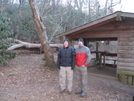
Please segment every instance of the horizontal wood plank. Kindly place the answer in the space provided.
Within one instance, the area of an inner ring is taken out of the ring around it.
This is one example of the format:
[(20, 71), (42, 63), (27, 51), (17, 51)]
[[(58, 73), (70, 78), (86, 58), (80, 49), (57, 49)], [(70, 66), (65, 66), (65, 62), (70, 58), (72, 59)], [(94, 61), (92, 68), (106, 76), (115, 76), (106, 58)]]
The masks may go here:
[(124, 70), (128, 71), (132, 71), (130, 72), (134, 71), (134, 68), (127, 66), (128, 67), (124, 66), (117, 66), (117, 71), (120, 70), (126, 71)]
[(123, 54), (125, 53), (122, 54), (118, 53), (118, 58), (133, 58), (134, 56), (134, 55), (128, 54)]
[(118, 50), (134, 50), (134, 45), (132, 46), (118, 46)]
[[(120, 24), (122, 23), (117, 23), (117, 22), (113, 24), (109, 24), (97, 27), (98, 28), (93, 28), (92, 30), (98, 31), (109, 30), (125, 30), (134, 29), (134, 24), (132, 23), (131, 22), (131, 26), (128, 22), (129, 26), (125, 26), (127, 25), (124, 23)], [(91, 30), (92, 29), (90, 29), (90, 30)]]
[(125, 49), (127, 50), (118, 50), (118, 53), (125, 54), (130, 54), (134, 55), (134, 50), (129, 50)]
[(125, 41), (126, 43), (126, 41), (129, 42), (134, 42), (134, 37), (120, 37), (119, 36), (118, 41), (121, 42)]
[(118, 62), (117, 65), (120, 66), (129, 67), (134, 68), (134, 63), (128, 63), (122, 62)]
[(118, 45), (119, 46), (134, 46), (134, 41), (132, 42), (128, 41), (124, 42), (125, 41), (121, 42), (119, 40)]
[(132, 37), (134, 37), (134, 33), (130, 31), (131, 32), (126, 33), (122, 32), (124, 33), (119, 34), (119, 38), (124, 38), (129, 37), (127, 38)]
[(118, 61), (119, 62), (130, 63), (134, 63), (134, 59), (130, 58), (118, 58), (117, 62)]
[[(108, 34), (102, 33), (101, 35), (98, 31), (96, 34), (93, 32), (91, 33), (90, 31), (88, 34), (88, 31), (85, 35), (85, 33), (81, 33), (73, 36), (69, 36), (69, 37), (74, 38), (81, 38), (79, 37), (84, 38), (113, 38), (118, 37), (118, 34)], [(98, 35), (98, 33), (99, 33), (99, 34)]]

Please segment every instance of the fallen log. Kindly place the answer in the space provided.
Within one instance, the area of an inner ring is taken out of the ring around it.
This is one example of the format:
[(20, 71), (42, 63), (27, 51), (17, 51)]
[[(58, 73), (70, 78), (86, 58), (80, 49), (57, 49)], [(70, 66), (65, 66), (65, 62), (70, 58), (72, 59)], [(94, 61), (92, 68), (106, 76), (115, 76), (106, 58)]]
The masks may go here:
[[(42, 51), (42, 49), (41, 44), (38, 44), (25, 42), (18, 40), (14, 40), (15, 44), (11, 46), (6, 50), (9, 51), (10, 51), (18, 49), (23, 49), (34, 50), (38, 50)], [(64, 45), (62, 44), (50, 44), (50, 47), (53, 48), (57, 48), (58, 49), (62, 47)]]

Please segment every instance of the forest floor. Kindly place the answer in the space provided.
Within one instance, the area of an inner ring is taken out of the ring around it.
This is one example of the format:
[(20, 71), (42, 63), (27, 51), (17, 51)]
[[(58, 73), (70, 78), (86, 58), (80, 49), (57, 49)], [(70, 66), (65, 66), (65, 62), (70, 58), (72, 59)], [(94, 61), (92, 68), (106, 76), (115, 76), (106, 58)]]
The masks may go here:
[(59, 93), (59, 84), (58, 79), (59, 71), (57, 70), (53, 71), (48, 69), (44, 66), (43, 54), (25, 53), (21, 53), (14, 59), (9, 61), (9, 65), (7, 66), (0, 66), (0, 101), (132, 101), (132, 97), (134, 96), (134, 86), (126, 85), (125, 85), (114, 79), (105, 78), (92, 75), (89, 72), (88, 77), (88, 88), (87, 96), (83, 98), (78, 95), (75, 94), (76, 88), (76, 82), (75, 77), (74, 77), (72, 94), (68, 94), (67, 92), (61, 93)]

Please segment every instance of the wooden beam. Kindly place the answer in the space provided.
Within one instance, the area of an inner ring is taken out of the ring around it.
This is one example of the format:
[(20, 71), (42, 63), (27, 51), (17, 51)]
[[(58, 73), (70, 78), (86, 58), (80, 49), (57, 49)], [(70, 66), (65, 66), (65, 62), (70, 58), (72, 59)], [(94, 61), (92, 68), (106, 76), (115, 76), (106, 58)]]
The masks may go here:
[(134, 42), (134, 37), (119, 37), (118, 41), (123, 42)]
[(113, 38), (118, 37), (118, 34), (107, 34), (103, 33), (105, 34), (92, 33), (83, 33), (85, 34), (80, 34), (72, 36), (70, 36), (68, 37), (75, 38), (81, 38), (79, 37), (84, 38)]
[(99, 62), (100, 66), (100, 69), (102, 69), (102, 54), (100, 54), (100, 58)]
[(99, 44), (100, 43), (96, 42), (96, 52), (97, 50), (96, 55), (96, 60), (98, 61), (99, 60), (99, 56), (98, 49)]
[(74, 40), (73, 39), (68, 39), (70, 40), (70, 44), (73, 48), (74, 46)]
[(116, 21), (122, 21), (121, 13), (119, 12), (116, 16)]
[(133, 58), (134, 55), (130, 54), (118, 53), (118, 58)]
[(134, 25), (126, 24), (126, 23), (123, 25), (119, 23), (120, 24), (113, 24), (109, 25), (101, 26), (94, 28), (88, 30), (91, 31), (97, 31), (110, 30), (124, 30), (128, 29), (126, 30), (133, 29), (134, 29)]
[(116, 61), (120, 62), (129, 63), (133, 63), (134, 61), (134, 59), (130, 58), (118, 58), (118, 60)]
[(118, 53), (125, 54), (133, 54), (134, 56), (134, 50), (129, 50), (125, 49), (127, 50), (118, 50)]
[(134, 69), (134, 63), (130, 63), (118, 62), (117, 66), (118, 65), (119, 66), (130, 67)]
[(129, 31), (128, 33), (122, 32), (124, 33), (119, 34), (119, 40), (121, 38), (134, 37), (134, 31)]
[[(91, 42), (100, 41), (110, 40), (111, 41), (117, 41), (117, 37), (106, 37), (104, 38), (89, 38), (87, 39)], [(76, 41), (79, 40), (77, 39), (81, 37), (74, 37), (76, 38), (70, 37), (72, 38)]]
[(130, 51), (128, 50), (132, 51), (131, 50), (133, 51), (134, 50), (134, 46), (118, 46), (118, 50), (125, 50)]
[(127, 82), (129, 85), (133, 85), (133, 76), (131, 75), (127, 75)]
[(89, 41), (86, 39), (84, 39), (84, 45), (88, 46), (89, 45)]
[(122, 12), (119, 14), (123, 17), (125, 17), (134, 18), (134, 13), (130, 13), (126, 12), (128, 13), (124, 12)]
[(134, 71), (134, 68), (130, 67), (132, 66), (122, 66), (118, 65), (117, 68), (117, 70), (122, 70), (126, 71), (124, 70), (130, 71)]
[(129, 42), (131, 41), (125, 42), (127, 41), (123, 42), (125, 41), (121, 42), (118, 42), (118, 46), (134, 46), (134, 42)]
[[(69, 35), (68, 37), (76, 38), (74, 37), (78, 38), (77, 37), (87, 38), (96, 37), (94, 38), (108, 37), (117, 37), (121, 36), (121, 34), (124, 36), (124, 34), (121, 33), (123, 33), (127, 34), (125, 33), (134, 33), (134, 30), (113, 30), (109, 31), (105, 30), (106, 31), (91, 31), (87, 32), (79, 33), (76, 35)], [(127, 36), (126, 34), (125, 36)], [(132, 34), (131, 36), (133, 36)]]

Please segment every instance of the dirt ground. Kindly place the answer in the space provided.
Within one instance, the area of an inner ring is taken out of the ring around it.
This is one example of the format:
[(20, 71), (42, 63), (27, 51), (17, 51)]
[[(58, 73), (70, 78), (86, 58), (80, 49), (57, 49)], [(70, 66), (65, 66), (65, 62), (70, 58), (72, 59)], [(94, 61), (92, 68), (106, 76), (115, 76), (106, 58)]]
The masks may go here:
[(132, 101), (132, 97), (134, 96), (134, 86), (125, 85), (114, 79), (105, 78), (88, 74), (88, 88), (87, 96), (83, 98), (78, 95), (75, 94), (76, 89), (77, 85), (76, 83), (75, 76), (74, 77), (72, 94), (68, 94), (67, 92), (63, 93), (59, 93), (58, 72), (59, 71), (52, 71), (48, 69), (47, 70), (44, 66), (43, 54), (20, 53), (15, 59), (14, 59), (10, 61), (8, 66), (0, 66), (0, 101)]

